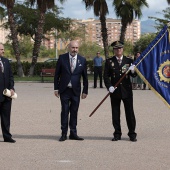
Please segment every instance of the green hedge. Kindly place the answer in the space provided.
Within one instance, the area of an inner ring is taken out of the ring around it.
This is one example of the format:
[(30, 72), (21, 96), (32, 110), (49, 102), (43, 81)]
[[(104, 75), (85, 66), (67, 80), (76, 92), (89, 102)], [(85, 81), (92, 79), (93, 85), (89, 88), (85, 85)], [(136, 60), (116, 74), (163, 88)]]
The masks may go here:
[[(34, 74), (35, 75), (40, 75), (42, 67), (43, 68), (55, 68), (56, 66), (56, 62), (52, 62), (46, 63), (42, 62), (38, 62), (35, 67)], [(26, 62), (22, 62), (22, 65), (25, 76), (27, 76), (28, 75), (31, 64), (32, 63)], [(87, 61), (88, 74), (89, 73), (93, 73), (93, 62), (94, 61), (91, 60)], [(11, 67), (14, 75), (17, 75), (17, 63), (15, 62), (11, 62)]]
[[(48, 63), (39, 62), (35, 65), (34, 74), (35, 75), (40, 75), (42, 67), (43, 68), (55, 68), (56, 66), (56, 62), (52, 62)], [(28, 75), (31, 64), (32, 63), (26, 62), (22, 62), (22, 65), (25, 76), (26, 76)], [(17, 75), (17, 64), (16, 62), (12, 62), (11, 65), (12, 71), (14, 75)]]

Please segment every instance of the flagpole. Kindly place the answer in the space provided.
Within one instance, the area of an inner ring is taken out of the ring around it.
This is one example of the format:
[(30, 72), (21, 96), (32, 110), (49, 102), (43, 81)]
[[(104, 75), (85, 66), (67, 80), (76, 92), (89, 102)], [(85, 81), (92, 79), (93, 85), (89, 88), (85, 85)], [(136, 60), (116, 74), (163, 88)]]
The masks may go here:
[[(97, 106), (91, 113), (89, 116), (90, 118), (100, 106), (106, 99), (110, 94), (110, 91), (102, 100)], [(128, 70), (119, 80), (115, 85), (114, 88), (116, 88), (121, 82), (129, 72), (131, 70)]]
[[(135, 68), (139, 65), (150, 52), (160, 41), (164, 36), (165, 34), (168, 30), (166, 30), (159, 39), (149, 50), (140, 60), (135, 66)], [(103, 99), (91, 113), (89, 116), (90, 118), (100, 106), (106, 99), (109, 95), (111, 93), (108, 93)], [(115, 85), (114, 88), (116, 88), (125, 77), (129, 72), (131, 70), (127, 70), (127, 71), (120, 79)]]

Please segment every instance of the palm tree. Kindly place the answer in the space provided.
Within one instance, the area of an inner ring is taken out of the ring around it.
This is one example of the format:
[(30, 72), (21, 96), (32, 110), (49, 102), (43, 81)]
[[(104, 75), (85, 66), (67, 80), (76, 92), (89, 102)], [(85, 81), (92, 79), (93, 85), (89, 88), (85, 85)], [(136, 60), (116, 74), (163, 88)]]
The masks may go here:
[(146, 0), (114, 0), (113, 3), (114, 9), (115, 7), (115, 12), (117, 17), (121, 18), (121, 23), (122, 25), (121, 30), (120, 41), (124, 42), (125, 38), (126, 31), (128, 24), (130, 24), (132, 23), (134, 18), (136, 18), (140, 19), (142, 16), (142, 10), (141, 12), (142, 7), (146, 6), (147, 8), (148, 6), (148, 2), (147, 4)]
[(106, 25), (106, 15), (109, 13), (108, 8), (106, 1), (107, 0), (83, 0), (84, 4), (85, 3), (87, 11), (89, 8), (90, 10), (92, 6), (94, 10), (94, 15), (100, 18), (101, 26), (101, 30), (103, 43), (105, 56), (107, 58), (109, 57), (108, 42), (107, 28)]
[[(43, 31), (45, 20), (45, 14), (48, 8), (49, 9), (50, 9), (54, 7), (55, 5), (54, 1), (56, 0), (28, 0), (26, 1), (30, 2), (32, 6), (36, 4), (39, 10), (39, 12), (34, 15), (39, 15), (39, 20), (37, 24), (37, 27), (34, 40), (34, 44), (32, 57), (32, 61), (29, 73), (29, 74), (31, 77), (34, 73), (35, 64), (37, 63), (37, 60), (41, 44), (43, 36)], [(65, 0), (59, 0), (62, 4)]]
[(19, 42), (18, 40), (17, 33), (17, 28), (15, 23), (13, 10), (15, 2), (15, 0), (0, 0), (0, 3), (4, 5), (4, 7), (5, 5), (7, 9), (8, 19), (9, 24), (11, 33), (12, 44), (15, 55), (17, 62), (18, 72), (18, 76), (23, 77), (24, 75), (24, 74), (20, 58)]

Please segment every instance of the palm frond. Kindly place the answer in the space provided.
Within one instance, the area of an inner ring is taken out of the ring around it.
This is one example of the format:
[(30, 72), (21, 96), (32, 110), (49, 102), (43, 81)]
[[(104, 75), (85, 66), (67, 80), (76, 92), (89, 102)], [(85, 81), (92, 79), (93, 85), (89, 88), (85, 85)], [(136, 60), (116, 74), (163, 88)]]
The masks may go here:
[(90, 10), (93, 6), (95, 0), (83, 0), (81, 1), (85, 3), (86, 10)]

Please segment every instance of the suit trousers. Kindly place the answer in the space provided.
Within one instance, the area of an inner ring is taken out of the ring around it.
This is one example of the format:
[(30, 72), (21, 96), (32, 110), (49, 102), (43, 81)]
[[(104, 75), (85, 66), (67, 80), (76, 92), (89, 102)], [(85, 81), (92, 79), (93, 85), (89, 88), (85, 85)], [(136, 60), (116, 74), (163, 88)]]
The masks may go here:
[(121, 100), (123, 101), (125, 110), (126, 120), (129, 132), (128, 131), (128, 135), (131, 139), (132, 136), (132, 138), (137, 136), (137, 134), (135, 132), (136, 125), (136, 121), (133, 108), (133, 98), (131, 95), (131, 97), (124, 99), (115, 98), (111, 97), (112, 114), (112, 120), (113, 126), (115, 130), (114, 135), (116, 137), (120, 137), (122, 134), (120, 120), (120, 110)]
[(8, 139), (12, 137), (12, 135), (10, 133), (10, 122), (11, 108), (12, 100), (10, 99), (4, 98), (6, 99), (2, 102), (0, 102), (0, 111), (1, 121), (1, 125), (3, 137), (4, 139)]
[[(80, 94), (79, 96), (75, 95), (73, 89), (71, 88), (67, 88), (64, 92), (60, 94), (61, 108), (61, 126), (62, 134), (67, 134), (68, 130), (68, 125), (69, 123), (70, 130), (70, 134), (77, 134), (77, 128), (76, 130), (77, 122), (77, 116), (80, 100)], [(70, 116), (69, 118), (69, 114), (70, 112)]]
[(102, 66), (95, 66), (94, 69), (94, 88), (98, 87), (97, 86), (97, 79), (99, 75), (100, 83), (100, 87), (102, 87)]

